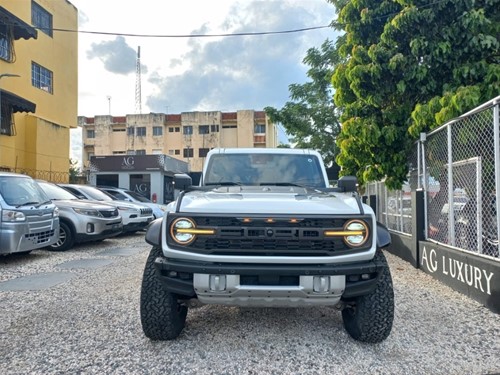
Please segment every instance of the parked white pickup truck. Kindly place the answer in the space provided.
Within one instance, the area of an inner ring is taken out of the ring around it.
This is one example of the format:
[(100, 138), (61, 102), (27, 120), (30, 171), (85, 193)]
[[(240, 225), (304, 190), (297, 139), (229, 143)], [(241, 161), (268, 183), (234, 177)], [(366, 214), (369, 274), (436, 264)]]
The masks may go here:
[(168, 340), (176, 338), (184, 327), (188, 308), (195, 303), (253, 307), (297, 307), (334, 306), (341, 310), (346, 331), (356, 340), (374, 343), (386, 340), (392, 328), (394, 309), (393, 287), (389, 268), (381, 249), (390, 244), (390, 236), (386, 228), (376, 222), (373, 210), (362, 202), (356, 191), (356, 180), (353, 176), (340, 179), (336, 188), (328, 187), (327, 175), (320, 155), (316, 151), (293, 149), (214, 149), (208, 153), (199, 186), (192, 186), (188, 175), (175, 175), (175, 188), (181, 190), (177, 200), (171, 203), (164, 218), (151, 223), (145, 240), (153, 246), (144, 270), (140, 303), (142, 328), (146, 336), (154, 340)]

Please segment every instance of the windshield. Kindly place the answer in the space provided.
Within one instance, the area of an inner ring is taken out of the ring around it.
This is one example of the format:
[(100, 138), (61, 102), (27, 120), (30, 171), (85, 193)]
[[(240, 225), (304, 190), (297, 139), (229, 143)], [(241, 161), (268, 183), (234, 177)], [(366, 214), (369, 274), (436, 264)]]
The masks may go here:
[(133, 191), (127, 191), (125, 192), (133, 198), (141, 202), (151, 203), (151, 201), (145, 197)]
[(35, 205), (47, 202), (49, 199), (42, 189), (38, 186), (36, 182), (30, 178), (22, 177), (14, 177), (11, 176), (7, 177), (0, 177), (0, 194), (8, 205), (12, 206)]
[(87, 195), (92, 199), (100, 201), (112, 201), (116, 199), (112, 197), (112, 196), (96, 188), (89, 186), (81, 186), (77, 189), (79, 189)]
[(256, 153), (254, 154), (220, 154), (212, 155), (208, 164), (204, 178), (204, 185), (227, 185), (231, 184), (240, 185), (296, 185), (312, 187), (325, 187), (323, 174), (320, 163), (316, 156), (301, 154), (270, 154)]
[(75, 195), (60, 187), (56, 185), (50, 183), (44, 182), (38, 182), (38, 184), (51, 200), (71, 200), (78, 199)]

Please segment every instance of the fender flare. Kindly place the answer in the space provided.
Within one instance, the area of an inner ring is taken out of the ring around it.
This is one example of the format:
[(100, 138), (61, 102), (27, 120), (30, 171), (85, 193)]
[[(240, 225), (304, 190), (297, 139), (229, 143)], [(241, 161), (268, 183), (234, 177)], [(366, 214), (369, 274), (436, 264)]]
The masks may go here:
[(156, 247), (160, 247), (161, 245), (161, 231), (163, 218), (158, 218), (151, 222), (148, 227), (145, 237), (145, 241), (151, 245)]
[(377, 248), (383, 248), (389, 246), (391, 243), (391, 236), (389, 231), (386, 226), (378, 222), (377, 223), (376, 233), (377, 237)]

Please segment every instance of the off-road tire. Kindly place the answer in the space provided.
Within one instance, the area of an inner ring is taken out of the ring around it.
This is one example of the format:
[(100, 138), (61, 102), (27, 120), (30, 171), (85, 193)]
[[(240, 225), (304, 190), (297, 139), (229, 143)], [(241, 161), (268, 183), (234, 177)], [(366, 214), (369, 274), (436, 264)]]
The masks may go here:
[(60, 221), (59, 237), (56, 243), (48, 247), (48, 250), (57, 251), (65, 251), (73, 247), (75, 241), (75, 237), (71, 229), (67, 224), (62, 221)]
[(153, 247), (146, 262), (142, 283), (140, 301), (140, 312), (142, 328), (145, 335), (152, 340), (171, 340), (178, 337), (184, 327), (188, 309), (179, 303), (176, 295), (165, 290), (161, 282), (157, 276), (154, 264), (155, 259), (162, 255), (161, 248)]
[(352, 304), (343, 309), (342, 315), (345, 328), (351, 337), (359, 341), (369, 343), (379, 343), (386, 339), (389, 335), (392, 328), (394, 316), (394, 297), (392, 280), (389, 268), (385, 257), (381, 250), (377, 250), (374, 260), (385, 264), (379, 276), (375, 290), (369, 294), (355, 298)]

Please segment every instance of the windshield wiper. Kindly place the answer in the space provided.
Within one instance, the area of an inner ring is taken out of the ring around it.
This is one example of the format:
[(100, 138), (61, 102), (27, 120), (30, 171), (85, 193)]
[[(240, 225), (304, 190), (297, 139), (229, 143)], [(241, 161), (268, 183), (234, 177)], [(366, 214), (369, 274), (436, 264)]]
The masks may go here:
[(37, 208), (43, 205), (48, 204), (52, 202), (52, 200), (48, 200), (40, 203), (36, 206)]
[(22, 207), (24, 206), (37, 205), (41, 202), (35, 201), (37, 202), (31, 201), (30, 202), (26, 202), (22, 204), (17, 205), (16, 208)]
[(288, 182), (264, 182), (259, 184), (261, 185), (259, 186), (287, 186), (296, 187), (307, 188), (307, 186), (302, 185), (294, 183)]
[(239, 182), (225, 181), (221, 182), (213, 183), (207, 183), (204, 185), (209, 186), (241, 186), (243, 185)]

